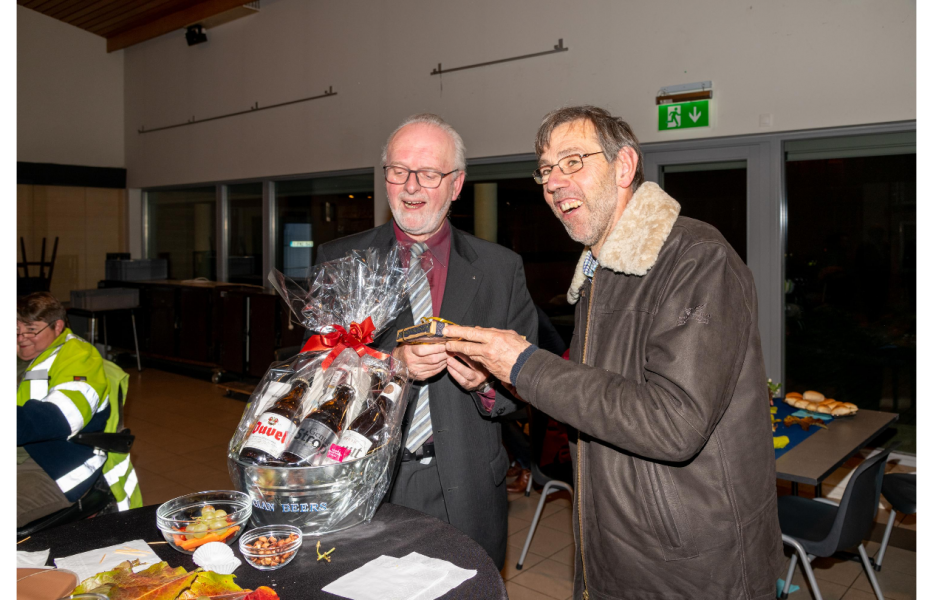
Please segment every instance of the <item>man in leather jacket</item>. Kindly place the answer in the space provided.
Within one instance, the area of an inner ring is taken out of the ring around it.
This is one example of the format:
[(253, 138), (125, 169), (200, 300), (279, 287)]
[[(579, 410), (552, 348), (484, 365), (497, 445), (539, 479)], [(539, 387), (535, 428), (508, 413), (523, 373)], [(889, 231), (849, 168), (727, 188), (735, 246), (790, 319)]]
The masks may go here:
[(575, 471), (574, 528), (576, 547), (574, 598), (659, 600), (686, 599), (761, 599), (774, 597), (782, 551), (776, 504), (775, 468), (766, 381), (759, 336), (755, 285), (750, 271), (715, 227), (679, 215), (680, 205), (656, 184), (644, 181), (641, 151), (629, 125), (600, 108), (585, 106), (560, 109), (546, 116), (535, 140), (539, 166), (534, 178), (544, 186), (544, 197), (573, 239), (586, 245), (567, 295), (577, 307), (569, 362), (536, 347), (510, 331), (449, 326), (446, 334), (469, 341), (447, 343), (448, 351), (466, 353), (539, 409), (579, 430), (571, 445)]

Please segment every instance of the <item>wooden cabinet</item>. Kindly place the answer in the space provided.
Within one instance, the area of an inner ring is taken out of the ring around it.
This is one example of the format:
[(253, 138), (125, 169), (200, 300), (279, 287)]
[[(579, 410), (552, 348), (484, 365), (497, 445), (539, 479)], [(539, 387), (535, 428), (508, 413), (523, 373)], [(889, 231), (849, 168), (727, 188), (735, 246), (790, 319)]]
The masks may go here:
[(223, 370), (235, 373), (246, 373), (246, 363), (247, 334), (246, 325), (246, 295), (241, 292), (221, 290), (218, 294), (218, 309), (217, 314), (221, 316), (218, 324), (219, 358), (220, 365)]
[(277, 296), (265, 295), (251, 295), (249, 299), (248, 324), (248, 350), (249, 350), (247, 371), (250, 376), (261, 377), (274, 359), (274, 353), (277, 347), (277, 310), (281, 304)]
[(195, 287), (186, 287), (180, 286), (176, 291), (176, 300), (179, 312), (176, 317), (176, 336), (178, 347), (178, 356), (183, 359), (194, 361), (211, 362), (216, 361), (214, 349), (216, 345), (213, 334), (213, 321), (212, 317), (213, 305), (212, 297), (214, 290)]
[[(175, 288), (155, 287), (149, 289), (141, 288), (141, 297), (144, 289), (149, 302), (140, 302), (143, 309), (140, 319), (148, 321), (148, 325), (145, 329), (147, 334), (145, 347), (148, 352), (165, 357), (174, 357), (176, 353), (176, 292)], [(144, 311), (148, 307), (148, 314)]]
[(277, 348), (284, 348), (300, 346), (303, 342), (306, 331), (283, 303), (279, 301), (278, 306), (280, 339)]
[[(211, 282), (188, 284), (172, 281), (137, 282), (101, 281), (98, 287), (127, 287), (140, 289), (140, 306), (135, 311), (140, 350), (144, 356), (213, 368), (242, 376), (261, 377), (273, 361), (276, 348), (300, 344), (305, 331), (298, 325), (289, 330), (287, 310), (277, 295), (270, 291), (252, 286), (218, 284)], [(126, 348), (133, 348), (129, 314), (115, 313), (110, 317), (108, 330), (111, 345)]]

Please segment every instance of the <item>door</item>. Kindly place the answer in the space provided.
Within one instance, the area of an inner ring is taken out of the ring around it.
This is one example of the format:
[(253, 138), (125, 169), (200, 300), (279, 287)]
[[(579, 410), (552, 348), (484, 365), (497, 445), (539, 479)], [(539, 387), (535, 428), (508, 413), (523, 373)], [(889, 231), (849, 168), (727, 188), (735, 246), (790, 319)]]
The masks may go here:
[(767, 373), (777, 381), (782, 380), (781, 345), (783, 338), (783, 328), (781, 296), (782, 265), (773, 249), (780, 244), (780, 204), (769, 194), (770, 174), (770, 144), (765, 142), (725, 145), (710, 140), (708, 148), (693, 142), (693, 147), (679, 150), (674, 143), (655, 148), (644, 147), (645, 179), (656, 182), (681, 205), (681, 215), (706, 222), (717, 228), (750, 268), (755, 279), (759, 306), (759, 328)]

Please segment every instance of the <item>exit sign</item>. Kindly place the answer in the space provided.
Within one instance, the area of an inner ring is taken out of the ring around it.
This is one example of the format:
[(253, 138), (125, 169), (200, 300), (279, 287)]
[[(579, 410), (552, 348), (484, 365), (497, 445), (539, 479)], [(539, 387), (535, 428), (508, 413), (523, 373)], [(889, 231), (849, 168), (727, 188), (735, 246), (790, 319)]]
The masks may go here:
[(658, 125), (659, 131), (683, 129), (702, 127), (709, 127), (709, 99), (697, 101), (658, 105)]

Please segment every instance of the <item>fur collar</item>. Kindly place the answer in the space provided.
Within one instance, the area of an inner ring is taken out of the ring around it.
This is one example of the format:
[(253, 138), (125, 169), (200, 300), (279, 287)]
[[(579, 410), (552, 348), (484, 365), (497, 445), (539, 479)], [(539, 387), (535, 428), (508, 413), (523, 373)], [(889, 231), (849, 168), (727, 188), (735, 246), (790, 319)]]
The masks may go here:
[[(663, 245), (667, 239), (680, 212), (680, 204), (653, 182), (644, 182), (629, 201), (622, 215), (614, 227), (602, 248), (598, 259), (601, 266), (616, 272), (630, 275), (643, 276), (654, 266)], [(589, 248), (587, 248), (578, 262), (567, 296), (569, 304), (575, 304), (586, 278), (583, 272), (583, 263)]]

